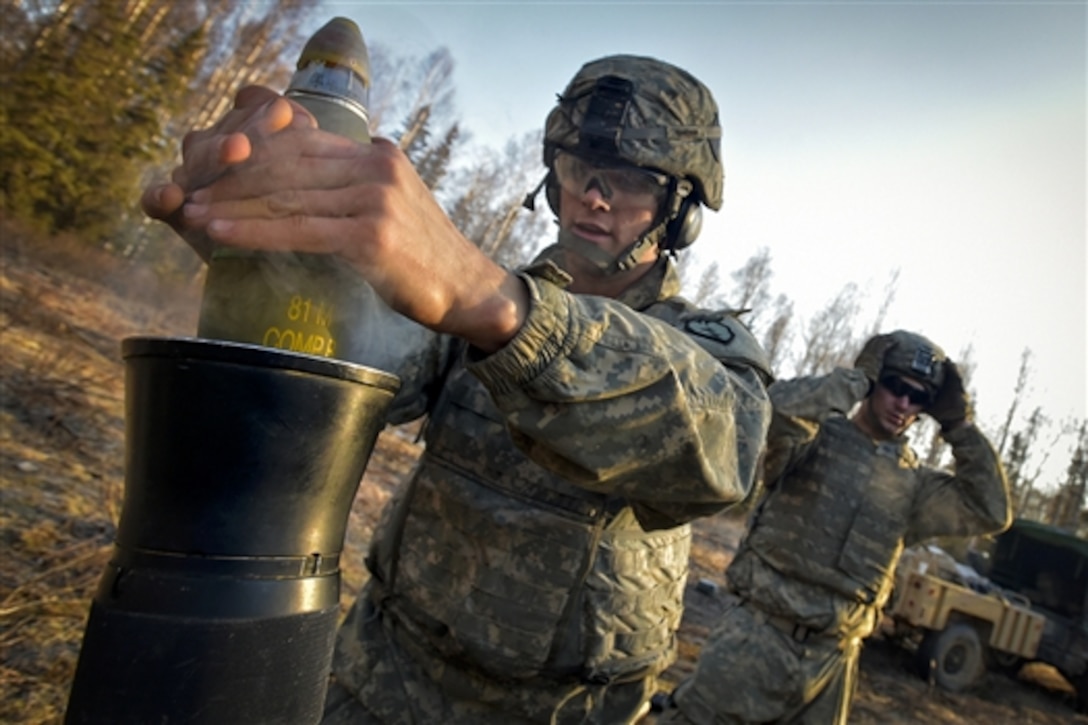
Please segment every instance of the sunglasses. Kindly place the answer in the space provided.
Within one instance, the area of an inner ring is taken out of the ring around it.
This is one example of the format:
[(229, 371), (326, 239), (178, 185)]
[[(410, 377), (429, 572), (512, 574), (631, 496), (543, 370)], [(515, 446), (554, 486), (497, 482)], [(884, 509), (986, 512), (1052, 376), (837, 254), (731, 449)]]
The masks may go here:
[(931, 403), (933, 397), (928, 390), (918, 388), (908, 383), (898, 376), (886, 376), (880, 379), (879, 384), (897, 398), (906, 396), (911, 403), (915, 405), (925, 406)]
[(570, 153), (556, 152), (553, 166), (558, 182), (567, 192), (577, 196), (584, 195), (594, 184), (611, 205), (628, 206), (658, 205), (664, 201), (668, 191), (669, 176), (634, 166), (596, 166)]

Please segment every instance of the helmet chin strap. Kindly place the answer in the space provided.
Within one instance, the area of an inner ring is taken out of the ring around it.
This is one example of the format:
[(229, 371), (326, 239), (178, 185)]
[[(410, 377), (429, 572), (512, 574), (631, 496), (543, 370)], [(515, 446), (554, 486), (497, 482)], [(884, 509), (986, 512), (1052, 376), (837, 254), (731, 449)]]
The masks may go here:
[(570, 250), (591, 262), (600, 272), (602, 276), (610, 276), (627, 271), (638, 265), (641, 256), (649, 249), (660, 245), (666, 230), (667, 222), (663, 221), (642, 235), (617, 255), (613, 256), (596, 245), (580, 237), (572, 231), (560, 228), (557, 241), (560, 247)]

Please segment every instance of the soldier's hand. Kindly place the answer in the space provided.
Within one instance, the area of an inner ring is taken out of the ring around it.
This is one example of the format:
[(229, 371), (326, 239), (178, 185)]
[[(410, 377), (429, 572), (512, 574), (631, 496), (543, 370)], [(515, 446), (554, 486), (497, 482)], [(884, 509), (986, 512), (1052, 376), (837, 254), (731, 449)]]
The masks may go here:
[(174, 169), (169, 183), (155, 182), (146, 187), (141, 198), (141, 207), (148, 216), (167, 223), (205, 260), (209, 259), (213, 244), (202, 228), (182, 216), (181, 208), (194, 191), (211, 183), (233, 166), (246, 160), (251, 156), (254, 143), (261, 138), (293, 125), (313, 125), (313, 121), (301, 107), (291, 103), (272, 90), (257, 86), (247, 86), (236, 94), (233, 107), (210, 128), (191, 131), (185, 135), (182, 144), (182, 163)]
[(965, 389), (962, 378), (956, 365), (951, 360), (947, 360), (943, 363), (945, 370), (944, 381), (933, 402), (926, 411), (932, 417), (940, 424), (942, 432), (947, 432), (963, 423), (973, 421), (973, 409), (969, 395)]
[(894, 345), (894, 338), (889, 334), (882, 334), (872, 337), (867, 341), (855, 360), (854, 367), (864, 373), (870, 382), (870, 393), (873, 386), (878, 380), (887, 351)]

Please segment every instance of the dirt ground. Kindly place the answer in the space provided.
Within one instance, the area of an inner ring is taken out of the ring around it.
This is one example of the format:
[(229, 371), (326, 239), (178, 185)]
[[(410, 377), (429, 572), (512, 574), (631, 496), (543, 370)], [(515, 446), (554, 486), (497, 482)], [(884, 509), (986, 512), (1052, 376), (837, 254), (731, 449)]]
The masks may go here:
[[(32, 248), (23, 236), (0, 226), (0, 543), (7, 555), (0, 557), (0, 723), (57, 723), (61, 722), (91, 596), (109, 555), (123, 496), (123, 374), (118, 342), (129, 335), (190, 335), (195, 328), (197, 291), (193, 283), (172, 289), (142, 271), (88, 259), (73, 263), (68, 256)], [(859, 725), (923, 723), (1054, 725), (1088, 721), (1073, 710), (1071, 689), (1052, 668), (1029, 664), (1016, 679), (991, 673), (971, 692), (952, 694), (931, 687), (910, 671), (910, 654), (890, 642), (873, 639), (864, 648), (860, 689), (850, 721)], [(721, 596), (697, 590), (700, 579), (722, 585), (723, 572), (743, 532), (743, 522), (728, 516), (698, 522), (677, 663), (665, 675), (666, 687), (690, 672), (697, 652), (721, 608)], [(380, 509), (419, 453), (410, 428), (383, 431), (351, 512), (343, 568), (345, 607), (365, 579), (361, 558)]]

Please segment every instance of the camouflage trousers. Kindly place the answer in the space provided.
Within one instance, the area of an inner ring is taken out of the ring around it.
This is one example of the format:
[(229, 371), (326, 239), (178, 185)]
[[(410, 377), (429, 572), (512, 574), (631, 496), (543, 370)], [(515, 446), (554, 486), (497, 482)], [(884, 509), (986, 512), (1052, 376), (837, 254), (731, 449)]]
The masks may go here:
[(331, 680), (322, 725), (527, 725), (531, 723), (621, 725), (637, 721), (649, 708), (649, 700), (656, 686), (656, 677), (619, 684), (599, 685), (539, 678), (530, 680), (499, 681), (480, 672), (446, 661), (437, 652), (403, 632), (392, 617), (385, 616), (363, 591), (338, 633)]
[(734, 598), (702, 649), (694, 673), (673, 691), (671, 705), (655, 722), (660, 723), (712, 725), (765, 723), (819, 725), (846, 725), (857, 684), (857, 672), (860, 647), (858, 640), (843, 641), (830, 637), (810, 636), (802, 643), (773, 625), (756, 609)]

